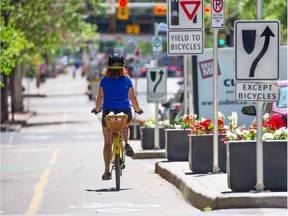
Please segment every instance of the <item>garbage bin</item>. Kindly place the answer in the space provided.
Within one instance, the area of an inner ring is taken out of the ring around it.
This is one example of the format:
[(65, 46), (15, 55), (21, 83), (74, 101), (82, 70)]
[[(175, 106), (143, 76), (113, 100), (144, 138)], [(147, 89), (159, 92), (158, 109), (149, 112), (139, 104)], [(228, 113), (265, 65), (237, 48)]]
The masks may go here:
[(90, 91), (89, 98), (91, 100), (96, 100), (97, 94), (98, 96), (100, 82), (101, 78), (93, 78), (89, 80)]

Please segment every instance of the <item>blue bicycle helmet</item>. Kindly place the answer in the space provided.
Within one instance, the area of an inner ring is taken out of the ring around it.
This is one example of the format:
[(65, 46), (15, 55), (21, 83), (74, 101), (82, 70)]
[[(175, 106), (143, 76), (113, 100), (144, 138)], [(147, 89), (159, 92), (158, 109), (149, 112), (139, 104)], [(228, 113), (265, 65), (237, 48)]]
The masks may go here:
[(111, 69), (123, 69), (125, 62), (124, 57), (119, 54), (113, 54), (109, 56), (108, 59), (108, 68)]

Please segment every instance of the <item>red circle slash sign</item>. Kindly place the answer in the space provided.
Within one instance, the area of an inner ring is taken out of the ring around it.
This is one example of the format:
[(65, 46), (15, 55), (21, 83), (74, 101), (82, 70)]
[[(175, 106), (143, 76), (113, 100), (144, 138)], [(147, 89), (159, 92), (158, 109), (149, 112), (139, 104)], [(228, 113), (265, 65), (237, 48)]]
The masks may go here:
[(217, 13), (221, 12), (223, 8), (224, 3), (223, 0), (213, 0), (212, 2), (213, 10)]

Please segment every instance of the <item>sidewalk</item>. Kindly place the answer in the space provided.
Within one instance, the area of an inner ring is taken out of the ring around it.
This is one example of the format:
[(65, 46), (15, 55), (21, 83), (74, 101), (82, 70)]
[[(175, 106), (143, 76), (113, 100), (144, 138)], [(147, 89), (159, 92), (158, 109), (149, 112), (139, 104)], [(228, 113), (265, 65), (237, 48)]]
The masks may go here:
[(1, 123), (1, 132), (8, 131), (18, 131), (26, 124), (27, 120), (35, 114), (34, 112), (17, 112), (13, 114), (15, 115), (9, 114), (9, 120), (8, 120), (3, 123)]
[[(130, 140), (130, 143), (135, 152), (133, 159), (141, 159), (158, 158), (159, 160), (155, 165), (155, 172), (179, 189), (186, 201), (198, 209), (202, 209), (208, 207), (212, 208), (214, 210), (218, 209), (239, 208), (287, 208), (287, 198), (288, 192), (270, 192), (266, 191), (259, 193), (254, 192), (240, 193), (234, 193), (228, 188), (227, 179), (227, 174), (223, 173), (217, 174), (193, 174), (189, 168), (189, 162), (170, 162), (165, 159), (165, 150), (143, 150), (141, 147), (141, 140)], [(1, 131), (16, 131), (21, 129), (29, 118), (36, 113), (15, 113), (14, 117), (14, 121), (9, 121), (1, 125)]]
[(131, 140), (130, 142), (135, 150), (135, 154), (134, 159), (154, 158), (159, 158), (159, 162), (155, 163), (155, 172), (179, 189), (186, 201), (198, 209), (202, 209), (208, 207), (212, 208), (214, 210), (218, 209), (239, 208), (287, 208), (287, 198), (288, 192), (273, 192), (265, 191), (260, 193), (254, 192), (244, 192), (240, 193), (232, 192), (228, 186), (226, 173), (212, 174), (193, 174), (189, 167), (189, 162), (169, 162), (165, 157), (165, 150), (141, 150), (141, 140)]

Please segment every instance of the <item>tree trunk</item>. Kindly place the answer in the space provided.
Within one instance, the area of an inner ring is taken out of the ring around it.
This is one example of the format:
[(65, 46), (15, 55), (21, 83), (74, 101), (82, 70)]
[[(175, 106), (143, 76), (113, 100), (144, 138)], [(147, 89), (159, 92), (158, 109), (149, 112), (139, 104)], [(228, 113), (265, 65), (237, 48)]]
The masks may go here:
[(23, 111), (24, 109), (23, 103), (22, 84), (22, 78), (23, 76), (22, 67), (23, 69), (22, 64), (18, 64), (15, 69), (11, 72), (10, 76), (11, 88), (11, 108), (12, 112)]
[(1, 88), (1, 123), (6, 122), (4, 121), (9, 120), (8, 102), (8, 80), (6, 75), (2, 74), (3, 78), (2, 83), (3, 81), (4, 86), (2, 87)]

